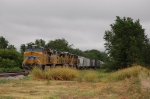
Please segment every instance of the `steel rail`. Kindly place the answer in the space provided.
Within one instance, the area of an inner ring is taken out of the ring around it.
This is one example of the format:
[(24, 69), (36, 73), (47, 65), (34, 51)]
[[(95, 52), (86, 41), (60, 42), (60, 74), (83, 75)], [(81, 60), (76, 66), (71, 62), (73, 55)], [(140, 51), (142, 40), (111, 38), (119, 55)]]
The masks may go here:
[(26, 76), (30, 73), (22, 71), (20, 72), (0, 72), (0, 77), (6, 77), (13, 76), (22, 75)]

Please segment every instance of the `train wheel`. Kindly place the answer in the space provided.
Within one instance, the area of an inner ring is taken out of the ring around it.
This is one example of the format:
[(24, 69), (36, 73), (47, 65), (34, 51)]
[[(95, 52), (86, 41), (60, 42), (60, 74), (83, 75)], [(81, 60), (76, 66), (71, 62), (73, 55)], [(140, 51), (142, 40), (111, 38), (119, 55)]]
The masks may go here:
[(52, 67), (55, 68), (56, 64), (53, 64)]
[(42, 70), (45, 70), (45, 65), (42, 65)]
[(78, 66), (76, 66), (76, 69), (80, 69), (80, 67)]

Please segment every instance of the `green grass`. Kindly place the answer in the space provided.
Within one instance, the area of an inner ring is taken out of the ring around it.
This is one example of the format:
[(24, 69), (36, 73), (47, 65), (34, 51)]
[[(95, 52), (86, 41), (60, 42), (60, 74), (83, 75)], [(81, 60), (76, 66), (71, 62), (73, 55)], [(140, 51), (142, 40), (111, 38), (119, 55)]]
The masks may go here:
[(0, 79), (0, 84), (6, 84), (12, 81), (8, 79)]

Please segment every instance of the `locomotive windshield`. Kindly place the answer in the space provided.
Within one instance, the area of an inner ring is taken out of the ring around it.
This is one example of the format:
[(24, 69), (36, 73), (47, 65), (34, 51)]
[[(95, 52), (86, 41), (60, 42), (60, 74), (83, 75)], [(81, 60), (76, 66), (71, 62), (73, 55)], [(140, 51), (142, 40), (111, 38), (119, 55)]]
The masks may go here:
[(29, 47), (26, 47), (25, 51), (29, 52), (32, 51), (32, 47), (31, 46), (27, 46)]
[(32, 50), (36, 51), (41, 52), (43, 51), (43, 48), (37, 47), (34, 49)]
[(38, 46), (37, 46), (33, 45), (35, 46), (30, 46), (26, 47), (25, 51), (29, 52), (33, 51), (40, 52), (44, 51), (42, 50), (44, 49)]

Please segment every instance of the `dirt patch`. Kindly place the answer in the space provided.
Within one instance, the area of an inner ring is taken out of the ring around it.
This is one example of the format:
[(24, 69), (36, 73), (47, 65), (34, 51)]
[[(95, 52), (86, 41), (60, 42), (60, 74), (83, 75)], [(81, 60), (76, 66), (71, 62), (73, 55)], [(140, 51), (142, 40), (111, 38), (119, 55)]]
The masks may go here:
[(150, 80), (146, 79), (142, 79), (141, 82), (141, 86), (144, 88), (150, 88)]

